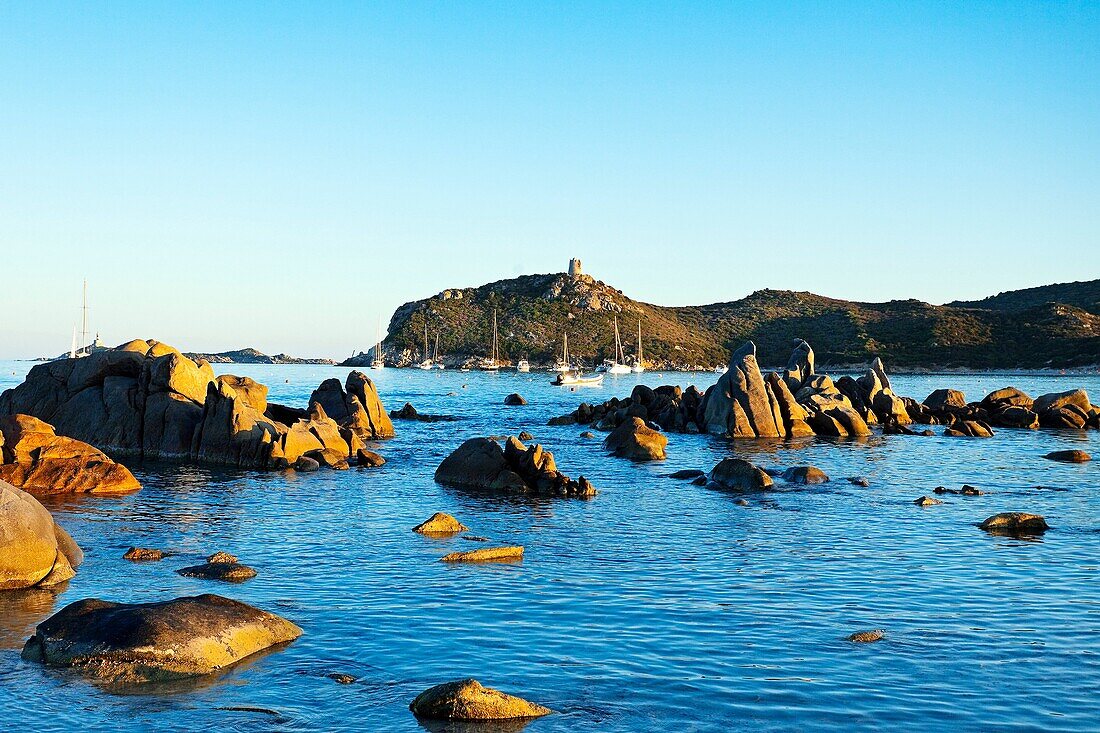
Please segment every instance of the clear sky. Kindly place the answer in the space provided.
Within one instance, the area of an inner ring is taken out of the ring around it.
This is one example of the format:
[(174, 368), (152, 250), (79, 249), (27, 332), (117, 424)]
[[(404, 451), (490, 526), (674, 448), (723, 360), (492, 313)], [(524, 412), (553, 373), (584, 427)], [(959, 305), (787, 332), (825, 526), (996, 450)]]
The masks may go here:
[(914, 297), (936, 303), (1051, 282), (1100, 277), (1100, 4), (1071, 2), (627, 3), (438, 2), (274, 3), (2, 3), (0, 18), (0, 359), (66, 351), (79, 310), (81, 279), (89, 280), (92, 326), (110, 343), (151, 336), (192, 351), (249, 347), (304, 356), (342, 356), (373, 342), (376, 320), (407, 300), (521, 274), (564, 270), (570, 256), (582, 256), (588, 271), (636, 298), (669, 306), (736, 299), (765, 286), (868, 301)]

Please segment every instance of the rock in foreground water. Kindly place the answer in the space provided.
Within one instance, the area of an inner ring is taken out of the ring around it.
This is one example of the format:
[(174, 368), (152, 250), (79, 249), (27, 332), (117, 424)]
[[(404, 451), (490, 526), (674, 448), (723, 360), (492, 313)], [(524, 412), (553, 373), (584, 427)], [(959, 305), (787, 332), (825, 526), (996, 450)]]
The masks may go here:
[(767, 489), (773, 485), (773, 480), (766, 472), (746, 460), (728, 458), (721, 461), (712, 471), (710, 475), (710, 481), (723, 488), (729, 489), (753, 491)]
[(93, 677), (109, 682), (138, 682), (171, 680), (214, 673), (269, 647), (295, 639), (302, 633), (301, 629), (284, 618), (221, 596), (205, 594), (161, 602), (134, 604), (116, 603), (93, 598), (74, 602), (40, 624), (23, 649), (22, 658), (55, 666), (73, 667)]
[(410, 705), (410, 710), (419, 718), (443, 720), (463, 720), (468, 721), (531, 718), (547, 715), (553, 711), (545, 707), (482, 685), (475, 679), (465, 679), (446, 683), (432, 687), (417, 696)]
[(1013, 536), (1022, 535), (1036, 535), (1044, 532), (1050, 527), (1041, 515), (1018, 512), (1006, 512), (989, 517), (979, 525), (981, 529), (994, 534), (1000, 534)]
[(785, 470), (782, 474), (782, 478), (789, 482), (800, 484), (817, 484), (826, 483), (830, 480), (827, 474), (819, 468), (812, 466), (797, 466)]
[(83, 555), (79, 547), (66, 532), (55, 523), (51, 514), (31, 495), (0, 479), (0, 590), (56, 585), (74, 577), (76, 568), (82, 561)]
[(236, 556), (223, 552), (217, 552), (207, 558), (207, 562), (203, 564), (179, 569), (177, 573), (186, 577), (192, 577), (229, 582), (240, 582), (257, 576), (256, 570), (240, 563)]
[(465, 531), (469, 528), (462, 524), (454, 517), (448, 514), (441, 512), (436, 512), (429, 519), (413, 528), (414, 532), (430, 535), (448, 535)]
[(130, 547), (123, 556), (123, 559), (137, 562), (150, 561), (159, 561), (163, 559), (165, 555), (163, 551), (153, 548)]
[(848, 641), (859, 643), (870, 643), (878, 641), (884, 638), (884, 631), (880, 629), (864, 631), (853, 633), (848, 637)]
[(435, 480), (441, 484), (463, 488), (507, 492), (528, 493), (547, 496), (578, 497), (584, 498), (595, 495), (596, 490), (584, 476), (574, 480), (557, 470), (553, 455), (538, 445), (526, 446), (516, 438), (510, 436), (504, 449), (494, 440), (489, 438), (474, 438), (467, 440), (442, 462), (435, 472)]
[(441, 562), (491, 562), (511, 561), (523, 559), (524, 546), (503, 546), (451, 553), (441, 558)]
[(83, 493), (116, 494), (134, 492), (142, 486), (128, 469), (91, 445), (75, 439), (57, 435), (52, 426), (32, 416), (18, 414), (0, 418), (0, 445), (3, 449), (0, 459), (0, 479), (28, 492), (39, 494)]
[(637, 461), (663, 460), (666, 456), (665, 449), (669, 440), (658, 431), (652, 429), (646, 425), (644, 420), (638, 417), (634, 417), (620, 424), (604, 441), (604, 447), (615, 455)]
[(1053, 461), (1074, 463), (1087, 462), (1091, 460), (1091, 455), (1083, 450), (1062, 450), (1058, 451), (1054, 451), (1043, 456), (1045, 458)]

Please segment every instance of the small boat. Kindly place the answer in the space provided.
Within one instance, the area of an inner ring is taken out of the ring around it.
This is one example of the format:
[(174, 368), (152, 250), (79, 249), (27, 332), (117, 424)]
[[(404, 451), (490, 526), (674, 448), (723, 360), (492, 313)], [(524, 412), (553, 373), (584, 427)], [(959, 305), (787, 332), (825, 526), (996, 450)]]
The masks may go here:
[(427, 326), (425, 323), (424, 330), (424, 345), (422, 354), (423, 360), (418, 364), (418, 368), (422, 370), (429, 370), (433, 368), (433, 361), (428, 355), (428, 335)]
[(380, 319), (379, 317), (377, 328), (377, 340), (374, 352), (374, 356), (371, 363), (371, 369), (376, 370), (380, 370), (385, 368), (385, 363), (383, 358)]
[(631, 367), (626, 364), (616, 317), (614, 321), (615, 343), (615, 357), (612, 359), (605, 360), (601, 366), (597, 368), (597, 372), (602, 372), (610, 374), (627, 374), (631, 373)]
[(601, 385), (605, 375), (601, 373), (586, 376), (578, 372), (569, 371), (559, 373), (550, 383), (555, 386), (597, 386)]
[(729, 367), (725, 365), (716, 365), (713, 371), (718, 374), (723, 374), (728, 373)]
[(482, 371), (490, 371), (494, 372), (499, 370), (498, 350), (499, 352), (498, 338), (497, 311), (494, 309), (493, 318), (493, 333), (491, 349), (491, 356), (482, 360), (479, 367)]
[(562, 356), (551, 370), (560, 373), (574, 371), (574, 368), (569, 364), (568, 345), (568, 334), (567, 332), (563, 334), (563, 349)]
[(641, 321), (640, 318), (638, 322), (637, 345), (637, 350), (634, 363), (631, 367), (631, 372), (636, 373), (641, 373), (645, 371), (642, 346), (641, 325)]
[(517, 362), (516, 369), (517, 372), (524, 373), (530, 372), (530, 365), (527, 359), (522, 359)]

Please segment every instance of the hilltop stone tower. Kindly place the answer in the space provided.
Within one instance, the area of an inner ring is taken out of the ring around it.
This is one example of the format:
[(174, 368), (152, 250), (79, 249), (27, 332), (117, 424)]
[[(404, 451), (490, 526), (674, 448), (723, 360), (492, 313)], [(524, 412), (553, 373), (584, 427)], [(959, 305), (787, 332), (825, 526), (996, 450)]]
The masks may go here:
[(582, 263), (579, 258), (572, 258), (569, 263), (568, 274), (574, 278), (580, 278), (583, 274)]

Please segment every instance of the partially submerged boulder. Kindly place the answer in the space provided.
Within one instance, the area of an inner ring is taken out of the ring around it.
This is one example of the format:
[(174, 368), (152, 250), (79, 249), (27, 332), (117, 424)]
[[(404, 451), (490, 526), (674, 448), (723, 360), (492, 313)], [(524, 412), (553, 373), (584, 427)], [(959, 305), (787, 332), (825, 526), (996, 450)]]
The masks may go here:
[(186, 577), (191, 577), (228, 582), (240, 582), (257, 576), (256, 570), (240, 563), (237, 557), (225, 552), (216, 552), (208, 557), (206, 563), (187, 567), (177, 570), (177, 573)]
[(441, 720), (475, 721), (532, 718), (547, 715), (553, 711), (545, 707), (482, 685), (475, 679), (464, 679), (437, 685), (419, 694), (409, 706), (413, 714), (419, 718)]
[(786, 481), (799, 484), (817, 484), (826, 483), (830, 480), (827, 474), (819, 468), (812, 466), (798, 466), (786, 469), (782, 474), (782, 478)]
[(451, 515), (441, 512), (436, 512), (427, 520), (413, 528), (413, 531), (421, 534), (432, 535), (451, 535), (468, 530), (468, 528)]
[(0, 479), (0, 590), (57, 585), (75, 576), (75, 568), (83, 561), (83, 553), (72, 539), (54, 520), (52, 516), (34, 497)]
[(56, 434), (52, 426), (32, 416), (19, 414), (0, 418), (0, 479), (26, 491), (37, 494), (81, 493), (110, 494), (129, 493), (140, 489), (141, 485), (126, 467), (110, 459), (102, 452), (84, 442)]
[(1091, 460), (1091, 455), (1085, 451), (1073, 449), (1074, 450), (1062, 450), (1050, 452), (1042, 457), (1053, 461), (1075, 463), (1087, 462)]
[(663, 434), (648, 427), (640, 417), (633, 417), (628, 421), (624, 422), (609, 435), (604, 442), (604, 447), (615, 455), (637, 461), (663, 460), (666, 456), (665, 449), (669, 440)]
[(986, 519), (978, 526), (982, 529), (993, 534), (1015, 536), (1024, 536), (1041, 534), (1050, 528), (1042, 515), (1019, 512), (1007, 512), (994, 515)]
[(504, 404), (507, 406), (524, 406), (528, 404), (526, 399), (517, 393), (512, 393), (504, 398)]
[(741, 459), (728, 458), (723, 460), (710, 472), (709, 481), (722, 488), (736, 490), (753, 491), (768, 489), (773, 485), (773, 480), (766, 472), (748, 461)]
[(596, 492), (590, 482), (582, 476), (575, 481), (557, 470), (552, 454), (537, 444), (528, 447), (512, 436), (504, 449), (494, 440), (487, 438), (473, 438), (464, 442), (442, 462), (435, 472), (435, 480), (442, 484), (462, 488), (552, 496), (583, 497), (593, 496)]
[(162, 550), (151, 548), (130, 547), (123, 556), (124, 559), (136, 562), (153, 562), (162, 560), (166, 555)]
[(54, 666), (71, 667), (103, 681), (116, 682), (162, 681), (205, 675), (220, 671), (253, 654), (278, 644), (296, 639), (302, 632), (300, 628), (281, 617), (221, 596), (206, 594), (161, 602), (132, 604), (115, 603), (92, 598), (74, 602), (41, 623), (23, 648), (22, 658)]

